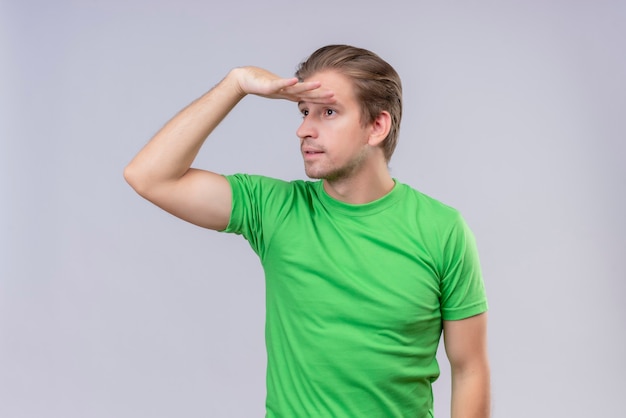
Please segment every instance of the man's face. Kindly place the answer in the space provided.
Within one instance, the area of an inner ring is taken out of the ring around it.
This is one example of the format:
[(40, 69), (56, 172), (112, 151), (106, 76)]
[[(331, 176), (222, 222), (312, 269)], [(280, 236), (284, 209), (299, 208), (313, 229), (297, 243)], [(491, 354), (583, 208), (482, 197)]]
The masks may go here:
[(321, 81), (321, 88), (332, 90), (336, 101), (332, 105), (307, 102), (300, 102), (298, 105), (304, 120), (296, 132), (300, 140), (306, 175), (311, 178), (333, 181), (348, 178), (357, 174), (359, 169), (363, 168), (366, 160), (371, 157), (371, 148), (368, 144), (371, 124), (363, 125), (361, 121), (361, 108), (355, 97), (353, 83), (349, 78), (333, 70), (326, 70), (314, 74), (305, 81)]

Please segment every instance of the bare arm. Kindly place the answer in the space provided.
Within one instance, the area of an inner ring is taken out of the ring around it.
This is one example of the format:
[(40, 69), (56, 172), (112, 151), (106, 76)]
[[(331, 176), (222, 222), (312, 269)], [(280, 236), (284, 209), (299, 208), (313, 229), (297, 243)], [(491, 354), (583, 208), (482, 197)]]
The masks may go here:
[(452, 381), (452, 401), (451, 414), (452, 418), (488, 418), (490, 414), (490, 374), (487, 350), (487, 313), (457, 321), (444, 321), (444, 340), (446, 352), (451, 365)]
[(209, 171), (190, 168), (204, 141), (240, 100), (248, 94), (254, 94), (270, 98), (280, 98), (295, 101), (305, 98), (322, 102), (332, 101), (332, 92), (321, 90), (319, 82), (298, 83), (296, 78), (281, 78), (265, 70), (254, 67), (234, 68), (217, 86), (184, 109), (165, 125), (134, 158), (125, 169), (124, 174), (126, 180), (140, 195), (177, 217), (206, 228), (220, 230), (225, 228), (229, 222), (232, 199), (232, 195), (229, 183), (223, 176)]

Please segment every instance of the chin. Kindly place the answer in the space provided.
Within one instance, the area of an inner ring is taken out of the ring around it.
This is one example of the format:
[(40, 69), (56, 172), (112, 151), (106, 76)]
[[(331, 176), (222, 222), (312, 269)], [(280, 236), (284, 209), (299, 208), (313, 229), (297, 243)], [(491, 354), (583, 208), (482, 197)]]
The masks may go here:
[(323, 175), (321, 175), (318, 173), (312, 172), (305, 170), (305, 173), (308, 178), (316, 180), (324, 179), (327, 178)]
[(339, 170), (323, 172), (317, 171), (305, 170), (305, 174), (311, 179), (318, 180), (324, 180), (333, 182), (350, 176), (345, 172)]
[(322, 179), (327, 180), (336, 178), (338, 173), (334, 170), (313, 169), (305, 167), (305, 172), (306, 176), (312, 179), (320, 180)]
[(321, 164), (311, 164), (309, 167), (305, 162), (305, 173), (309, 178), (318, 180), (321, 179), (333, 182), (334, 181), (340, 180), (352, 177), (363, 168), (362, 159), (358, 158), (351, 162), (351, 163), (339, 166), (321, 166)]
[(311, 179), (315, 179), (317, 180), (326, 178), (326, 174), (328, 174), (323, 170), (316, 170), (306, 166), (306, 163), (305, 166), (305, 175)]

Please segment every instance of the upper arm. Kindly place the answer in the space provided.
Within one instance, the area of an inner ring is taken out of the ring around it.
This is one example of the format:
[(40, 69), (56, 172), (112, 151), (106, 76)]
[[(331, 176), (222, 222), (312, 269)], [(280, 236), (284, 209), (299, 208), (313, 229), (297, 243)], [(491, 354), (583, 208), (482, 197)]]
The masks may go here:
[(170, 213), (186, 221), (205, 228), (216, 230), (224, 230), (229, 223), (232, 204), (232, 191), (228, 180), (222, 175), (200, 169), (190, 169), (178, 179), (154, 185), (148, 190), (135, 189), (138, 193), (151, 202)]
[(445, 350), (453, 371), (471, 371), (472, 369), (488, 367), (487, 344), (487, 312), (464, 319), (451, 321), (449, 320), (444, 321), (443, 326)]

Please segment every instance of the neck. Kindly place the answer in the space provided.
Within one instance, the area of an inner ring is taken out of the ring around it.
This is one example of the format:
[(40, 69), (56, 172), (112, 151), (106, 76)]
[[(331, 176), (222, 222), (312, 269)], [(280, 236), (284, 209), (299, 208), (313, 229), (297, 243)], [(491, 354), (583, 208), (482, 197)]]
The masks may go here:
[(364, 167), (357, 173), (345, 178), (330, 180), (324, 179), (323, 182), (324, 189), (331, 197), (349, 204), (363, 204), (371, 202), (384, 196), (392, 190), (395, 184), (388, 170), (386, 162), (383, 160), (382, 164), (378, 164), (374, 167)]

